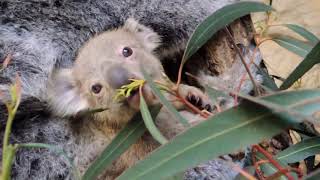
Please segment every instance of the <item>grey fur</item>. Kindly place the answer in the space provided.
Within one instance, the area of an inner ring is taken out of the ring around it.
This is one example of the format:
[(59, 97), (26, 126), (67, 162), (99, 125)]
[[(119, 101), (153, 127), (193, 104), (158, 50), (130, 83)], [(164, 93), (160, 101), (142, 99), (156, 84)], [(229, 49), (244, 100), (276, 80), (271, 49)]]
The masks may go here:
[[(49, 75), (57, 68), (67, 67), (71, 66), (77, 52), (84, 42), (94, 35), (108, 29), (115, 28), (122, 24), (129, 17), (133, 17), (145, 25), (150, 27), (161, 35), (163, 44), (157, 51), (160, 59), (165, 60), (181, 52), (188, 38), (198, 23), (218, 8), (238, 0), (157, 0), (112, 0), (106, 1), (94, 0), (0, 0), (0, 63), (9, 53), (13, 57), (8, 67), (0, 73), (0, 90), (6, 92), (10, 83), (14, 81), (17, 72), (21, 76), (23, 99), (17, 116), (15, 120), (11, 139), (11, 143), (40, 142), (56, 145), (64, 149), (72, 158), (72, 153), (68, 149), (68, 145), (73, 143), (73, 138), (69, 128), (70, 125), (66, 119), (53, 117), (46, 110), (46, 86)], [(19, 151), (16, 158), (12, 175), (13, 179), (67, 179), (71, 177), (70, 168), (66, 160), (52, 152), (42, 149), (25, 149)], [(1, 128), (0, 137), (2, 140), (3, 129), (6, 117), (6, 108), (1, 104), (0, 115), (0, 122)], [(212, 173), (216, 171), (213, 166)]]

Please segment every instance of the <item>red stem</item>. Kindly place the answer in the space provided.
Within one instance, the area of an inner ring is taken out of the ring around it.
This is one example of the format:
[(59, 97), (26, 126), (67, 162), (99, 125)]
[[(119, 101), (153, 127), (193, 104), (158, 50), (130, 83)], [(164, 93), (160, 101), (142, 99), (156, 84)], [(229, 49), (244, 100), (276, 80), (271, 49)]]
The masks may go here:
[(272, 155), (265, 150), (261, 147), (258, 145), (253, 145), (252, 149), (253, 148), (256, 149), (264, 155), (270, 162), (275, 167), (282, 173), (290, 180), (294, 180), (294, 178), (284, 169), (283, 169), (281, 165), (273, 159)]

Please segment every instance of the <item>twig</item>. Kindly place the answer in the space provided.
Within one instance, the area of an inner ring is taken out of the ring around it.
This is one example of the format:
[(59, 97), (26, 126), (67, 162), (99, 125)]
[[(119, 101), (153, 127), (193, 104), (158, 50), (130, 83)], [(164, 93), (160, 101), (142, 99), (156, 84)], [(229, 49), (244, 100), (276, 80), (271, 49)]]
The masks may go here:
[(16, 152), (18, 146), (9, 144), (9, 140), (11, 132), (12, 125), (18, 108), (20, 103), (21, 97), (21, 81), (19, 76), (17, 73), (15, 85), (11, 86), (10, 92), (11, 94), (11, 102), (7, 102), (6, 104), (8, 112), (8, 116), (6, 125), (3, 139), (2, 158), (2, 171), (1, 178), (5, 180), (5, 179), (9, 179), (11, 174), (11, 168), (14, 156)]
[(177, 82), (174, 88), (177, 92), (178, 89), (180, 84), (181, 84), (182, 72), (182, 71), (184, 63), (183, 65), (182, 61), (179, 67), (178, 76)]
[(261, 147), (258, 145), (253, 145), (252, 148), (255, 149), (263, 154), (274, 167), (275, 167), (290, 180), (294, 180), (294, 179), (279, 163), (273, 159), (272, 155), (265, 150)]
[(266, 160), (262, 160), (257, 162), (257, 157), (256, 159), (255, 152), (257, 150), (253, 149), (252, 148), (252, 152), (251, 157), (253, 165), (255, 169), (256, 174), (260, 180), (261, 180), (265, 179), (263, 174), (261, 170), (260, 169), (259, 164), (262, 164), (259, 162), (263, 161), (267, 162), (266, 163), (270, 161)]
[(181, 96), (177, 91), (176, 93), (176, 97), (188, 107), (195, 113), (200, 114), (202, 117), (207, 118), (208, 118), (209, 114), (207, 114), (204, 112), (200, 110), (188, 101), (183, 97), (181, 97)]
[[(259, 47), (259, 45), (257, 45), (253, 51), (252, 56), (250, 57), (250, 61), (249, 68), (252, 64), (256, 64), (254, 62), (254, 57), (255, 57)], [(243, 75), (240, 81), (239, 85), (237, 89), (237, 92), (240, 93), (241, 89), (242, 84), (243, 86), (244, 81), (246, 78), (246, 74), (243, 74)], [(234, 105), (237, 105), (238, 103), (238, 97), (236, 94), (235, 99)]]
[(259, 90), (256, 82), (252, 75), (248, 66), (246, 63), (244, 58), (238, 47), (235, 42), (235, 41), (227, 27), (225, 27), (225, 32), (226, 30), (227, 34), (231, 40), (232, 43), (240, 57), (241, 61), (243, 64), (249, 76), (251, 81), (253, 84), (255, 92), (259, 95), (260, 95), (260, 91)]
[[(237, 93), (240, 93), (241, 89), (241, 87), (246, 78), (246, 75), (244, 74), (241, 79), (239, 85), (236, 90)], [(235, 94), (234, 99), (234, 106), (238, 105), (238, 96), (239, 95)]]

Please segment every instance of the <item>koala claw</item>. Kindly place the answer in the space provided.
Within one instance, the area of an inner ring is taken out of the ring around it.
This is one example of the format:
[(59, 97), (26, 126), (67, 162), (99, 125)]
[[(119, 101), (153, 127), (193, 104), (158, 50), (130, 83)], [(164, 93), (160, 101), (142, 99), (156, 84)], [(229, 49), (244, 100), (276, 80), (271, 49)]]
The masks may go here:
[(204, 107), (204, 109), (208, 111), (208, 112), (212, 112), (213, 110), (212, 106), (210, 104), (206, 104)]
[(207, 110), (208, 112), (212, 112), (213, 109), (210, 103), (204, 103), (208, 101), (206, 100), (202, 97), (200, 96), (202, 95), (196, 95), (193, 93), (188, 93), (187, 97), (186, 98), (189, 102), (201, 110)]

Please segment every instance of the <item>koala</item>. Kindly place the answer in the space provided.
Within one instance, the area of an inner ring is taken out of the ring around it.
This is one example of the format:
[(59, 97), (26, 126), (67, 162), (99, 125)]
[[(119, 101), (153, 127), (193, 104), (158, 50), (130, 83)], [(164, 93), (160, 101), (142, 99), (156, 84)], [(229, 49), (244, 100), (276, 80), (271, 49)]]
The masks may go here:
[[(80, 50), (72, 68), (61, 70), (53, 74), (48, 89), (48, 101), (52, 111), (61, 116), (75, 116), (80, 112), (92, 109), (107, 108), (105, 111), (99, 112), (81, 120), (75, 120), (76, 126), (71, 128), (75, 139), (74, 145), (69, 145), (74, 153), (75, 164), (82, 174), (117, 134), (128, 122), (139, 109), (139, 95), (138, 91), (133, 91), (129, 97), (124, 100), (118, 102), (114, 100), (118, 88), (129, 83), (129, 79), (144, 79), (139, 69), (142, 63), (148, 73), (154, 80), (165, 83), (167, 77), (163, 73), (163, 69), (159, 59), (154, 55), (154, 51), (160, 44), (160, 37), (152, 30), (140, 24), (133, 19), (128, 19), (123, 26), (115, 30), (111, 30), (97, 35), (88, 41)], [(151, 138), (145, 137), (135, 144), (116, 161), (109, 170), (106, 171), (106, 179), (113, 179), (123, 171), (145, 156), (157, 147), (157, 143)], [(186, 85), (181, 85), (180, 95), (181, 95), (202, 109), (207, 108), (212, 109), (208, 98), (194, 87)], [(149, 87), (145, 84), (143, 91), (147, 104), (152, 105), (156, 104), (157, 100)], [(173, 103), (180, 109), (182, 109), (182, 103)], [(173, 96), (168, 93), (167, 96), (174, 101)], [(197, 102), (190, 99), (191, 96), (198, 99)]]
[[(177, 71), (176, 66), (179, 62), (188, 39), (197, 25), (209, 15), (218, 9), (237, 0), (174, 0), (170, 1), (152, 0), (111, 0), (107, 1), (91, 0), (68, 1), (64, 0), (41, 0), (37, 1), (21, 0), (1, 0), (0, 5), (0, 64), (10, 55), (11, 59), (7, 67), (0, 71), (0, 128), (0, 139), (3, 136), (7, 113), (4, 101), (10, 98), (8, 91), (17, 73), (21, 77), (22, 93), (21, 103), (14, 121), (10, 138), (10, 143), (24, 143), (33, 142), (50, 144), (64, 149), (67, 155), (74, 158), (84, 171), (98, 152), (93, 152), (89, 159), (80, 159), (74, 156), (76, 150), (81, 150), (77, 146), (80, 136), (80, 132), (83, 132), (84, 138), (99, 137), (103, 139), (103, 143), (97, 150), (99, 151), (111, 141), (104, 140), (106, 133), (99, 130), (97, 135), (93, 136), (90, 130), (84, 125), (89, 125), (95, 127), (94, 123), (106, 123), (118, 131), (133, 113), (138, 111), (136, 100), (137, 96), (130, 100), (120, 103), (112, 103), (112, 109), (116, 110), (120, 106), (125, 106), (129, 111), (127, 117), (120, 119), (110, 117), (110, 121), (98, 121), (113, 113), (102, 112), (95, 114), (91, 118), (95, 122), (89, 122), (89, 118), (70, 120), (70, 116), (84, 109), (107, 105), (115, 89), (129, 77), (140, 78), (136, 65), (113, 64), (114, 69), (101, 78), (102, 74), (90, 76), (92, 78), (83, 77), (90, 66), (101, 60), (93, 58), (88, 62), (79, 59), (85, 56), (86, 49), (102, 32), (123, 26), (129, 17), (136, 19), (144, 28), (151, 39), (139, 40), (137, 34), (132, 36), (135, 40), (143, 43), (144, 56), (150, 56), (150, 61), (154, 61), (153, 66), (158, 68), (154, 73), (158, 73), (162, 71), (161, 63), (166, 71)], [(68, 163), (65, 159), (54, 152), (44, 149), (34, 148), (36, 149), (20, 149), (17, 153), (13, 166), (12, 173), (12, 179), (72, 179), (72, 172)], [(234, 177), (234, 173), (230, 173), (229, 166), (225, 166), (219, 162), (206, 166), (212, 176)], [(144, 86), (144, 92), (148, 104), (157, 103), (148, 86)], [(149, 152), (147, 149), (130, 162), (119, 166), (126, 168)], [(90, 91), (93, 81), (98, 79), (102, 81), (92, 88), (100, 93), (95, 95)], [(98, 97), (105, 93), (107, 88), (110, 93), (110, 98), (102, 99)], [(193, 172), (190, 179), (203, 177), (203, 174)], [(161, 78), (161, 74), (153, 75), (147, 67), (146, 69), (153, 79)], [(150, 151), (159, 145), (150, 141)], [(114, 73), (119, 74), (121, 71), (124, 78), (116, 79)], [(116, 52), (107, 48), (103, 50), (109, 55)], [(204, 99), (203, 93), (199, 92), (194, 94)], [(180, 89), (186, 92), (190, 92), (188, 87)], [(206, 104), (202, 103), (199, 108), (204, 108)], [(216, 80), (209, 80), (203, 82), (216, 82)], [(80, 80), (87, 85), (78, 84)], [(95, 67), (104, 68), (105, 66), (98, 65)], [(120, 173), (119, 168), (113, 172)], [(192, 93), (199, 90), (193, 88)], [(127, 67), (134, 68), (128, 71)], [(100, 72), (108, 72), (101, 69)], [(193, 102), (198, 100), (191, 98)], [(97, 55), (93, 53), (92, 57)]]

